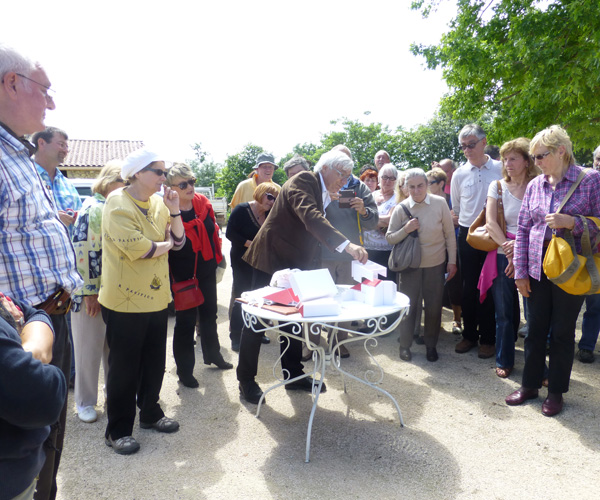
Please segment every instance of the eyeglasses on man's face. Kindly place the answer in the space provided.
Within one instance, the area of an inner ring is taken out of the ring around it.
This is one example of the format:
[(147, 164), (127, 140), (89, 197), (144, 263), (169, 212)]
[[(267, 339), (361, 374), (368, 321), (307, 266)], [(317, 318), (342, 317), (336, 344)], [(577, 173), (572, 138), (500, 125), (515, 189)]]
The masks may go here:
[[(44, 89), (43, 92), (42, 92), (48, 102), (52, 102), (54, 101), (53, 96), (55, 93), (54, 89), (51, 89), (50, 86), (47, 86), (22, 74), (18, 73), (16, 73), (16, 75), (29, 81), (38, 85)], [(48, 93), (52, 91), (52, 95)]]
[(475, 148), (477, 144), (483, 140), (483, 138), (478, 140), (477, 141), (466, 144), (461, 143), (460, 146), (460, 147), (463, 151), (467, 149), (469, 149), (471, 150)]
[(349, 174), (345, 174), (339, 170), (335, 167), (332, 168), (337, 172), (341, 179), (342, 179), (345, 181), (347, 181), (348, 180), (350, 176)]
[(195, 178), (191, 178), (191, 179), (182, 182), (175, 185), (176, 186), (180, 189), (183, 190), (187, 188), (188, 186), (190, 187), (194, 187), (195, 185), (196, 180)]
[(531, 155), (532, 160), (536, 160), (540, 161), (542, 160), (552, 153), (551, 151), (547, 151), (547, 152), (539, 154)]

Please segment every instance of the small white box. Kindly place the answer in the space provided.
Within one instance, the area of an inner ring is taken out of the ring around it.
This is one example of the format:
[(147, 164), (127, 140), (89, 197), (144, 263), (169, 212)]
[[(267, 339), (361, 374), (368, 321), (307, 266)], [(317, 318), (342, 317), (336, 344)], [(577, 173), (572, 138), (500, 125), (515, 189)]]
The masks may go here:
[(324, 297), (334, 297), (337, 293), (337, 288), (328, 269), (318, 269), (320, 270), (302, 271), (291, 274), (289, 278), (291, 286), (295, 294), (299, 299), (303, 303), (307, 301)]
[(397, 287), (396, 282), (388, 280), (382, 280), (378, 287), (383, 287), (383, 305), (393, 305), (395, 301), (396, 297)]
[(378, 275), (383, 275), (381, 276), (387, 277), (387, 268), (369, 260), (363, 265), (358, 260), (352, 260), (352, 276), (355, 281), (361, 282), (365, 279), (373, 280), (378, 279)]
[(340, 304), (332, 298), (329, 297), (303, 302), (299, 307), (300, 312), (303, 317), (332, 316), (336, 316), (340, 314), (341, 310)]
[(383, 305), (384, 295), (384, 289), (380, 283), (374, 286), (368, 285), (363, 283), (361, 287), (361, 292), (363, 293), (364, 301), (367, 304), (373, 306), (379, 306)]

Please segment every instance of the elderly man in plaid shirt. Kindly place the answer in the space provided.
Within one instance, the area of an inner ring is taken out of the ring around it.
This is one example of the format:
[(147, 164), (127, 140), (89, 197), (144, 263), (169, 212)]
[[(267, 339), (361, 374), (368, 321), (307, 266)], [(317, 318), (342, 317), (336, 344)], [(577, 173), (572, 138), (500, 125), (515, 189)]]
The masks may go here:
[[(53, 196), (45, 187), (30, 157), (34, 149), (23, 137), (43, 129), (46, 110), (55, 109), (48, 77), (41, 66), (4, 44), (0, 44), (0, 290), (14, 298), (51, 314), (55, 337), (51, 363), (60, 368), (68, 380), (70, 368), (71, 352), (65, 315), (70, 303), (70, 294), (83, 284), (76, 268), (75, 254), (65, 225), (60, 221)], [(66, 400), (58, 424), (54, 426), (49, 438), (52, 444), (46, 448), (46, 461), (39, 478), (35, 499), (56, 498), (56, 478), (64, 436), (67, 404)]]

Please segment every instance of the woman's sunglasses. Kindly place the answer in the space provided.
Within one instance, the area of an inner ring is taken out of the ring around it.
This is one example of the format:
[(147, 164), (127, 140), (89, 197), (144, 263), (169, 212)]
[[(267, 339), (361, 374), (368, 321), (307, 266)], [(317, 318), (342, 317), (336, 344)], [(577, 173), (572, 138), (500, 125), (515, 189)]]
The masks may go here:
[(266, 193), (265, 195), (269, 201), (275, 201), (276, 199), (277, 198), (273, 195), (269, 193)]
[(175, 185), (176, 186), (180, 189), (186, 189), (188, 186), (193, 187), (195, 186), (196, 179), (194, 178), (191, 179), (180, 183)]

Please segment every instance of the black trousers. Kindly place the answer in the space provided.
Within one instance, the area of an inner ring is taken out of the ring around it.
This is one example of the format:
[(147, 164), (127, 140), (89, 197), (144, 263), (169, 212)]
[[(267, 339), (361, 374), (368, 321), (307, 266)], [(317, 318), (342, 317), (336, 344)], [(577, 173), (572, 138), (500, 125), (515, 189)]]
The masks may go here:
[(525, 339), (525, 364), (523, 372), (522, 385), (527, 388), (541, 388), (544, 376), (546, 353), (546, 344), (548, 340), (548, 332), (552, 332), (549, 339), (550, 346), (549, 355), (548, 390), (551, 393), (568, 393), (570, 377), (574, 356), (576, 322), (585, 296), (570, 295), (549, 281), (543, 273), (540, 281), (530, 278), (531, 293), (527, 301), (527, 311), (528, 333)]
[(462, 312), (464, 324), (463, 333), (464, 338), (474, 342), (479, 340), (480, 344), (495, 345), (495, 312), (492, 294), (488, 293), (483, 303), (479, 302), (479, 291), (477, 287), (483, 265), (487, 256), (487, 252), (476, 250), (467, 243), (466, 238), (468, 231), (467, 227), (459, 226), (458, 248), (463, 284)]
[(217, 295), (216, 272), (211, 272), (206, 276), (198, 277), (199, 287), (204, 297), (204, 303), (196, 308), (176, 312), (176, 323), (174, 328), (173, 345), (173, 353), (177, 368), (177, 373), (182, 376), (189, 376), (193, 374), (195, 363), (195, 356), (194, 335), (197, 323), (204, 362), (209, 364), (215, 359), (220, 350), (217, 328)]
[(244, 325), (242, 314), (241, 305), (239, 302), (235, 302), (235, 298), (240, 297), (242, 293), (252, 290), (253, 269), (250, 267), (231, 262), (233, 276), (232, 291), (230, 303), (230, 338), (233, 343), (240, 342), (242, 332)]
[[(64, 440), (68, 397), (68, 392), (58, 421), (51, 426), (51, 431), (44, 445), (46, 460), (40, 473), (34, 497), (35, 500), (55, 500), (57, 492), (56, 479), (62, 452)], [(71, 372), (71, 343), (69, 337), (68, 327), (65, 315), (50, 315), (55, 335), (51, 364), (59, 368), (64, 374), (66, 381), (69, 381)]]
[(125, 313), (115, 311), (102, 307), (103, 318), (107, 325), (107, 340), (110, 350), (108, 362), (109, 368), (107, 383), (107, 409), (108, 423), (105, 434), (115, 440), (132, 434), (136, 410), (136, 399), (140, 412), (140, 422), (153, 423), (165, 416), (158, 402), (165, 370), (167, 327), (168, 314), (167, 309), (155, 312), (139, 313)]
[[(260, 352), (262, 334), (256, 332), (244, 326), (242, 332), (237, 373), (237, 378), (240, 383), (246, 383), (255, 379), (258, 367), (258, 360)], [(289, 373), (291, 379), (303, 373), (303, 365), (301, 361), (302, 351), (302, 343), (300, 340), (290, 339), (289, 347), (282, 357), (282, 368)], [(271, 275), (258, 270), (254, 269), (253, 275), (252, 290), (270, 285)], [(288, 343), (285, 339), (280, 345), (281, 353), (286, 349)]]

